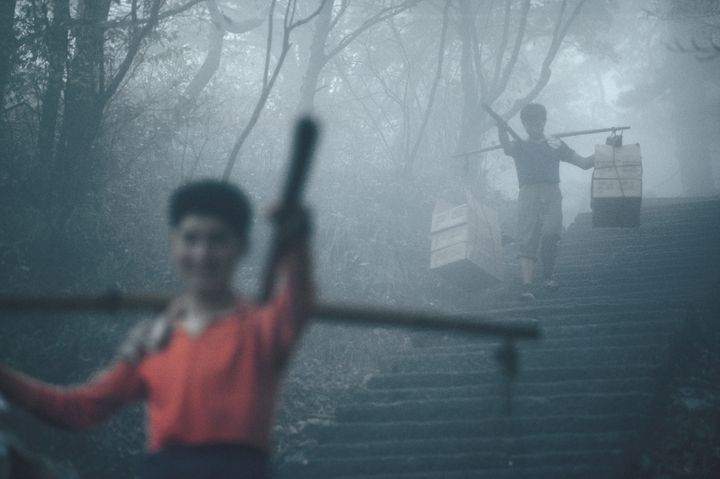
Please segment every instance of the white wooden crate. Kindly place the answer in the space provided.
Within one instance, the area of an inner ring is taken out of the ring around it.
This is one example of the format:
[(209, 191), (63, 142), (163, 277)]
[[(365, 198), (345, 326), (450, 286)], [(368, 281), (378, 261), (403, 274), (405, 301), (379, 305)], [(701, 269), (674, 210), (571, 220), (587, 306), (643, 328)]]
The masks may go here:
[(592, 194), (593, 198), (613, 198), (642, 197), (642, 179), (593, 179), (592, 186)]
[(592, 179), (592, 197), (593, 225), (597, 227), (635, 227), (639, 225), (642, 196), (642, 166), (640, 148), (639, 144), (631, 144), (616, 148), (609, 145), (595, 145), (595, 166)]
[(500, 230), (497, 215), (493, 209), (482, 205), (473, 205), (465, 204), (453, 207), (437, 203), (432, 222), (430, 268), (453, 282), (465, 284), (469, 287), (483, 287), (500, 281), (503, 276), (503, 263)]
[(642, 179), (642, 165), (625, 165), (619, 164), (614, 166), (599, 167), (595, 167), (593, 174), (593, 178), (602, 179)]
[(438, 202), (433, 213), (431, 231), (433, 233), (462, 224), (467, 223), (470, 211), (468, 204), (464, 204), (453, 207), (444, 207), (447, 206)]
[(598, 168), (625, 165), (641, 165), (641, 156), (640, 145), (636, 143), (620, 146), (622, 147), (614, 147), (610, 145), (595, 145), (595, 167)]

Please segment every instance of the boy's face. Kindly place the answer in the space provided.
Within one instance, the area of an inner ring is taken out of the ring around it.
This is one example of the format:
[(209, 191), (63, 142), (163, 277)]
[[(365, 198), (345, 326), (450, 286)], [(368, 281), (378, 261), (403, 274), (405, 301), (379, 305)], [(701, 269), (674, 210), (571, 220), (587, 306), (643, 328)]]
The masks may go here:
[(531, 116), (526, 119), (522, 122), (525, 129), (530, 139), (534, 140), (538, 139), (542, 139), (544, 135), (544, 129), (546, 121), (544, 117), (538, 116)]
[(230, 287), (231, 280), (238, 260), (245, 250), (246, 245), (228, 225), (221, 220), (214, 217), (198, 214), (187, 214), (171, 232), (171, 253), (178, 273), (189, 292), (193, 293), (208, 294), (223, 292)]

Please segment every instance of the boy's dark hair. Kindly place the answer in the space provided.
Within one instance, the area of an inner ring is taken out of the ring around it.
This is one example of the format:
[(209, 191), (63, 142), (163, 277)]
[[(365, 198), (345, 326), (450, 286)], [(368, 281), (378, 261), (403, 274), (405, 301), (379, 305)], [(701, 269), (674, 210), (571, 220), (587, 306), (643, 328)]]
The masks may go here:
[(540, 118), (545, 121), (547, 117), (547, 112), (545, 107), (541, 104), (537, 103), (529, 103), (522, 108), (520, 113), (521, 121), (524, 122), (528, 121), (530, 119)]
[(168, 214), (170, 226), (175, 228), (188, 214), (197, 214), (209, 216), (219, 219), (229, 226), (242, 240), (247, 240), (252, 216), (252, 208), (246, 195), (236, 186), (228, 182), (211, 179), (204, 179), (189, 182), (177, 188), (171, 195)]

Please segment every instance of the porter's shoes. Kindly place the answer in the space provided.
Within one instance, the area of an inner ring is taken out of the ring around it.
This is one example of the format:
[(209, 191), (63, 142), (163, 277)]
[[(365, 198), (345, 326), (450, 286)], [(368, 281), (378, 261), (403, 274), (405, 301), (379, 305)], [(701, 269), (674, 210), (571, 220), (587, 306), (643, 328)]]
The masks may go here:
[(558, 282), (550, 278), (544, 280), (542, 284), (545, 289), (552, 291), (556, 291), (559, 287), (559, 286)]

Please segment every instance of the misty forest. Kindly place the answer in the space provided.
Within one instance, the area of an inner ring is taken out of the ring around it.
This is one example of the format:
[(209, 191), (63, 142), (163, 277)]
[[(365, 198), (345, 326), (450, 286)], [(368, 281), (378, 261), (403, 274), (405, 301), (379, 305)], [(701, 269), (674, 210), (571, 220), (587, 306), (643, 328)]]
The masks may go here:
[[(272, 432), (274, 478), (459, 478), (463, 477), (710, 478), (720, 473), (720, 301), (720, 0), (2, 0), (0, 7), (0, 272), (1, 363), (56, 385), (80, 384), (111, 362), (131, 327), (152, 312), (117, 309), (113, 311), (11, 309), (7, 298), (41, 295), (168, 293), (180, 288), (168, 252), (167, 199), (175, 188), (193, 179), (215, 178), (239, 185), (255, 208), (250, 248), (233, 281), (239, 292), (252, 299), (258, 290), (273, 228), (269, 213), (281, 195), (297, 119), (310, 114), (319, 124), (319, 136), (303, 199), (313, 218), (312, 246), (318, 302), (408, 312), (433, 312), (448, 320), (446, 328), (400, 327), (357, 319), (341, 323), (318, 318), (306, 329), (286, 374)], [(513, 160), (498, 147), (498, 124), (482, 105), (489, 105), (521, 138), (527, 135), (519, 114), (531, 102), (547, 108), (547, 134), (604, 129), (563, 139), (580, 157), (595, 154), (594, 172), (561, 162), (562, 234), (557, 248), (556, 291), (533, 284), (532, 302), (522, 301), (518, 216), (518, 175)], [(70, 432), (48, 426), (11, 401), (0, 401), (0, 477), (135, 478), (146, 448), (143, 404), (131, 405), (90, 431)], [(452, 319), (536, 327), (540, 338), (462, 333)], [(612, 162), (640, 147), (643, 158), (622, 167), (638, 175), (624, 184), (616, 162), (611, 179), (602, 181), (599, 154), (609, 150)], [(462, 239), (442, 235), (443, 213), (463, 213)], [(597, 198), (601, 181), (620, 184), (619, 199)], [(455, 241), (463, 246), (461, 257), (440, 257), (440, 248)], [(622, 208), (629, 208), (631, 219), (616, 222)], [(642, 187), (627, 203), (627, 187)], [(603, 220), (601, 208), (615, 199)]]

